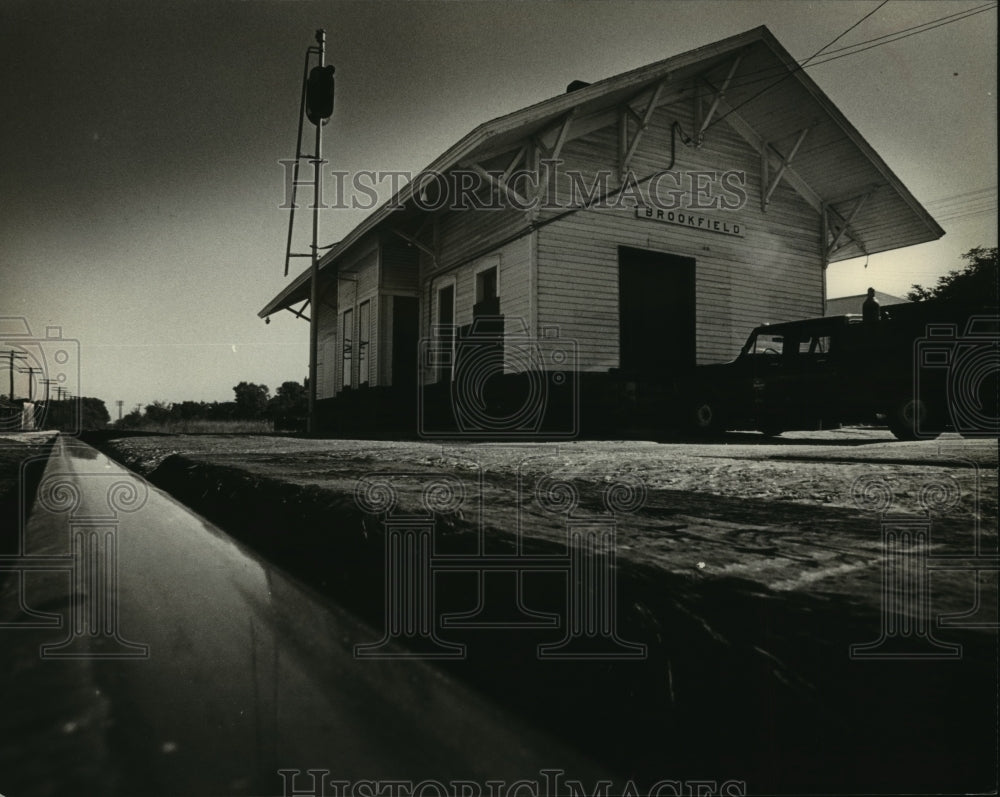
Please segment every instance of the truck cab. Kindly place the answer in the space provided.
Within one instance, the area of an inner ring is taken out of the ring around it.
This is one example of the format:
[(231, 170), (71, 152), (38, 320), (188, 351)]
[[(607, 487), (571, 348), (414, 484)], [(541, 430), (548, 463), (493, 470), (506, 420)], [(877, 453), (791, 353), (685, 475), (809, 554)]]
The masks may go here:
[(735, 361), (696, 368), (679, 390), (689, 427), (701, 433), (734, 429), (756, 429), (774, 435), (786, 430), (830, 428), (843, 423), (873, 423), (883, 419), (898, 439), (934, 438), (947, 428), (969, 436), (996, 436), (998, 424), (997, 374), (999, 361), (997, 307), (959, 305), (939, 300), (886, 307), (879, 321), (865, 323), (856, 315), (831, 316), (759, 326), (751, 332)]
[(837, 316), (759, 326), (752, 331), (736, 359), (731, 362), (697, 368), (687, 395), (693, 426), (700, 431), (721, 431), (727, 429), (758, 429), (769, 435), (800, 428), (820, 428), (842, 422), (845, 415), (865, 415), (852, 391), (858, 357), (861, 318), (856, 316)]

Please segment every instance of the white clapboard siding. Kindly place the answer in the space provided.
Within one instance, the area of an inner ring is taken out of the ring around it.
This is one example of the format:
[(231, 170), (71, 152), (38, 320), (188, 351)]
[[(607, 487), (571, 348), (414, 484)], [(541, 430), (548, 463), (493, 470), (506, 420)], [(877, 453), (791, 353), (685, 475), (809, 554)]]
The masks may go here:
[(378, 348), (375, 336), (378, 326), (379, 253), (376, 245), (361, 251), (358, 256), (342, 265), (336, 278), (339, 300), (337, 304), (338, 318), (337, 331), (339, 339), (336, 355), (335, 384), (338, 392), (344, 388), (344, 314), (351, 310), (351, 384), (355, 387), (359, 385), (358, 356), (360, 305), (366, 301), (370, 302), (369, 337), (368, 357), (366, 362), (369, 384), (373, 384), (378, 372)]
[(455, 210), (441, 213), (438, 220), (438, 267), (430, 270), (436, 275), (471, 258), (480, 256), (492, 251), (513, 233), (524, 230), (527, 223), (526, 212), (504, 207), (500, 210)]
[(419, 250), (399, 237), (391, 234), (383, 236), (380, 246), (381, 281), (380, 288), (383, 294), (416, 296), (418, 289), (419, 265)]
[[(476, 300), (476, 274), (481, 270), (492, 267), (498, 267), (498, 287), (500, 311), (505, 318), (505, 337), (534, 335), (530, 293), (530, 270), (532, 255), (533, 237), (527, 235), (472, 261), (450, 269), (433, 269), (426, 254), (422, 258), (422, 266), (435, 274), (427, 280), (425, 290), (421, 292), (420, 301), (421, 336), (430, 342), (433, 325), (438, 321), (434, 316), (438, 289), (449, 284), (455, 285), (455, 324), (460, 327), (471, 324), (473, 319), (473, 306)], [(437, 376), (426, 368), (422, 376), (425, 381), (433, 380)]]
[[(636, 218), (632, 209), (581, 210), (538, 230), (537, 277), (537, 324), (557, 326), (562, 336), (576, 341), (582, 371), (601, 371), (619, 366), (618, 246), (626, 246), (693, 258), (696, 262), (697, 361), (702, 364), (734, 358), (750, 329), (757, 324), (823, 314), (823, 280), (819, 215), (783, 181), (773, 193), (766, 213), (760, 209), (760, 156), (723, 123), (710, 128), (701, 148), (686, 147), (677, 137), (674, 171), (681, 173), (743, 171), (746, 202), (737, 210), (714, 209), (695, 211), (699, 215), (743, 225), (744, 238)], [(670, 165), (671, 125), (675, 119), (689, 132), (693, 123), (687, 103), (657, 110), (629, 166), (638, 181)], [(618, 128), (609, 126), (565, 145), (563, 169), (579, 169), (589, 189), (597, 170), (613, 168), (617, 164)], [(569, 205), (569, 181), (564, 174), (555, 186), (559, 203)], [(689, 201), (690, 183), (661, 182), (661, 196), (666, 200), (666, 190), (684, 190)], [(726, 191), (725, 199), (732, 202), (738, 196)], [(617, 186), (617, 177), (612, 175), (608, 187)], [(543, 220), (556, 211), (543, 211)]]
[(317, 398), (329, 398), (334, 396), (337, 390), (336, 377), (336, 365), (338, 349), (338, 319), (336, 285), (331, 281), (327, 281), (321, 288), (319, 310), (309, 310), (317, 318)]

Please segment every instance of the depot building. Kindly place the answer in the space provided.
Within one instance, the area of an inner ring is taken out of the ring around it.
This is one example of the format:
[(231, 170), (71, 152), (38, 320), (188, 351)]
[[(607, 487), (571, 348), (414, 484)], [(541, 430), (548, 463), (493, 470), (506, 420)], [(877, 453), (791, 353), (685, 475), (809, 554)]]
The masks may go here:
[(430, 395), (430, 404), (446, 399), (433, 387), (454, 383), (462, 342), (486, 333), (505, 373), (515, 374), (529, 362), (588, 397), (623, 406), (660, 394), (673, 375), (695, 365), (731, 360), (756, 325), (824, 315), (826, 270), (830, 263), (938, 239), (944, 232), (867, 142), (764, 26), (592, 84), (572, 83), (561, 95), (480, 125), (406, 183), (324, 256), (319, 264), (318, 305), (310, 308), (310, 269), (306, 269), (260, 311), (262, 318), (287, 309), (317, 325), (317, 395), (327, 417), (349, 419), (393, 395), (396, 413)]

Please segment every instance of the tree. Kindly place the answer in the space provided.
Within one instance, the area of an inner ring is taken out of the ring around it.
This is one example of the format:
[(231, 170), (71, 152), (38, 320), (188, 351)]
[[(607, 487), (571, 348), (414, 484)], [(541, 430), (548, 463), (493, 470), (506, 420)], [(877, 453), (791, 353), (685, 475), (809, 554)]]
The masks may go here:
[(98, 430), (106, 428), (110, 418), (103, 400), (92, 397), (74, 397), (69, 399), (57, 400), (51, 400), (45, 404), (43, 414), (38, 417), (39, 422), (44, 424), (46, 428), (70, 432), (74, 432), (82, 430)]
[(241, 419), (258, 419), (264, 416), (267, 409), (269, 397), (269, 388), (265, 385), (260, 385), (253, 383), (241, 382), (233, 388), (235, 394), (237, 413), (237, 417)]
[(139, 410), (132, 410), (132, 411), (124, 415), (120, 420), (115, 422), (114, 427), (121, 429), (132, 429), (140, 427), (143, 421), (142, 415)]
[(996, 304), (998, 300), (998, 288), (997, 247), (988, 248), (976, 247), (960, 256), (968, 264), (961, 270), (953, 270), (939, 278), (936, 285), (928, 288), (915, 283), (906, 297), (910, 300), (916, 302), (932, 299), (950, 300), (972, 304)]
[(156, 423), (165, 423), (171, 418), (171, 405), (167, 403), (157, 400), (152, 404), (145, 406), (145, 417), (149, 422)]
[(110, 416), (103, 400), (91, 397), (80, 397), (80, 413), (81, 429), (86, 430), (97, 430), (106, 428), (110, 420)]
[(275, 422), (277, 428), (293, 429), (299, 425), (300, 419), (305, 418), (308, 410), (308, 401), (307, 390), (305, 386), (293, 381), (286, 381), (277, 389), (275, 396), (269, 401), (267, 410), (268, 414)]

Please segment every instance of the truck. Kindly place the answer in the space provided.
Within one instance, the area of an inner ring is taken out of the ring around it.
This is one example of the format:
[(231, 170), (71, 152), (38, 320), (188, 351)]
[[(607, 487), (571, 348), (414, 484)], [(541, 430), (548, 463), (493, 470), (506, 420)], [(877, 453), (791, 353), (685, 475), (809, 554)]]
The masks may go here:
[(701, 434), (737, 429), (756, 429), (769, 436), (790, 430), (835, 428), (843, 424), (885, 424), (899, 440), (932, 439), (948, 429), (969, 437), (996, 436), (1000, 430), (998, 388), (1000, 361), (997, 307), (932, 300), (884, 307), (879, 320), (866, 322), (859, 316), (849, 314), (760, 325), (750, 333), (738, 356), (732, 362), (700, 366), (678, 385), (681, 404), (689, 428)]

